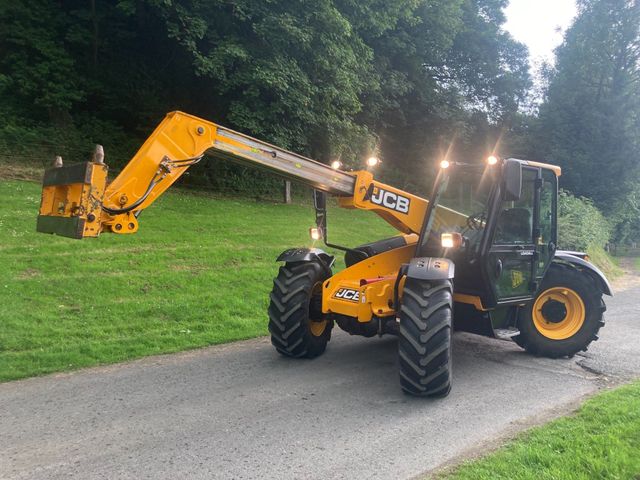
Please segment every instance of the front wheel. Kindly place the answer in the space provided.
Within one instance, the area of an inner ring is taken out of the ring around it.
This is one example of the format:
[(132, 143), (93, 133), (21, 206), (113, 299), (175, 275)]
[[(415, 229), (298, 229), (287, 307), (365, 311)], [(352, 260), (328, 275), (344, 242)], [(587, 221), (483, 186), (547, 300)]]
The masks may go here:
[(400, 382), (403, 390), (412, 395), (430, 397), (442, 397), (449, 394), (451, 387), (451, 347), (453, 295), (451, 281), (427, 281), (407, 278), (404, 286), (400, 313), (399, 356)]
[(530, 353), (551, 358), (570, 357), (582, 350), (586, 350), (590, 343), (598, 339), (598, 331), (604, 324), (604, 312), (606, 308), (602, 299), (602, 293), (589, 276), (572, 267), (559, 264), (552, 264), (543, 280), (538, 294), (531, 304), (521, 310), (518, 321), (519, 336), (513, 337), (515, 342)]
[(268, 327), (271, 334), (271, 341), (278, 352), (285, 356), (300, 358), (313, 358), (323, 354), (330, 339), (334, 321), (325, 318), (322, 312), (322, 287), (324, 280), (330, 277), (330, 271), (317, 260), (313, 261), (286, 264), (280, 268), (278, 275), (274, 280), (273, 289), (270, 296), (270, 304), (268, 309), (269, 319)]

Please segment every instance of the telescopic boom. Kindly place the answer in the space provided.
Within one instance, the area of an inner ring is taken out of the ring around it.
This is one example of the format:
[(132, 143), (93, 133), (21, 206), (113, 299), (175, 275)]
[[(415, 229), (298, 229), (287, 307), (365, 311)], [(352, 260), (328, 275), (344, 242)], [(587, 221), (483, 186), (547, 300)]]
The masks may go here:
[[(75, 238), (94, 237), (105, 231), (122, 234), (135, 233), (138, 229), (138, 214), (150, 205), (191, 166), (199, 162), (205, 153), (235, 162), (264, 169), (339, 197), (341, 207), (372, 210), (403, 233), (420, 233), (428, 201), (424, 199), (376, 181), (370, 171), (345, 172), (186, 113), (173, 112), (168, 114), (127, 165), (111, 183), (107, 182), (107, 167), (104, 162), (104, 153), (99, 145), (91, 161), (68, 166), (62, 166), (62, 160), (58, 157), (53, 167), (45, 172), (41, 204), (37, 225), (37, 231)], [(438, 206), (438, 216), (451, 216), (457, 213)]]

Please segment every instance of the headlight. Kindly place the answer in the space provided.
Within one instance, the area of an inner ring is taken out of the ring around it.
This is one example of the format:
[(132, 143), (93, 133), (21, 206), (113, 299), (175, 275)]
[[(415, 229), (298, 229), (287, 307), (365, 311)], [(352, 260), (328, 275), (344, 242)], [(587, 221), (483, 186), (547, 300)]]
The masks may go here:
[(322, 237), (322, 232), (320, 228), (316, 227), (312, 227), (309, 229), (309, 233), (312, 240), (316, 241), (321, 239)]
[(451, 233), (441, 233), (441, 244), (443, 248), (448, 249), (459, 248), (462, 244), (462, 234), (455, 232)]

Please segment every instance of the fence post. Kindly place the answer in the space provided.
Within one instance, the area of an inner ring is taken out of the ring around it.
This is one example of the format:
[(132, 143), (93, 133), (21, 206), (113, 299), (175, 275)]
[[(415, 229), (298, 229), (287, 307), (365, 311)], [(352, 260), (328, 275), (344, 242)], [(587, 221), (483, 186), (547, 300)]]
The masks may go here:
[(290, 204), (291, 202), (291, 183), (289, 180), (285, 180), (284, 183), (283, 195), (285, 204)]

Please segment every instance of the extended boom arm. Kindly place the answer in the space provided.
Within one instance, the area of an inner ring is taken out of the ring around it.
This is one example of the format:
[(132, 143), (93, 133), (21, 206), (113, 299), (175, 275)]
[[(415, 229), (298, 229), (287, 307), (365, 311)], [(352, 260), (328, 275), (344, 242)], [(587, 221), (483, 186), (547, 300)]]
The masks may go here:
[[(405, 233), (419, 233), (427, 206), (426, 200), (373, 180), (372, 173), (365, 171), (347, 173), (191, 115), (180, 112), (171, 112), (164, 119), (118, 176), (107, 186), (107, 168), (99, 155), (92, 162), (49, 169), (45, 173), (41, 206), (38, 221), (38, 231), (63, 235), (75, 238), (94, 237), (105, 231), (117, 233), (135, 233), (138, 228), (137, 215), (153, 202), (207, 152), (213, 156), (252, 166), (260, 167), (339, 197), (340, 206), (373, 210), (397, 229)], [(439, 216), (456, 216), (455, 212), (439, 207)]]

